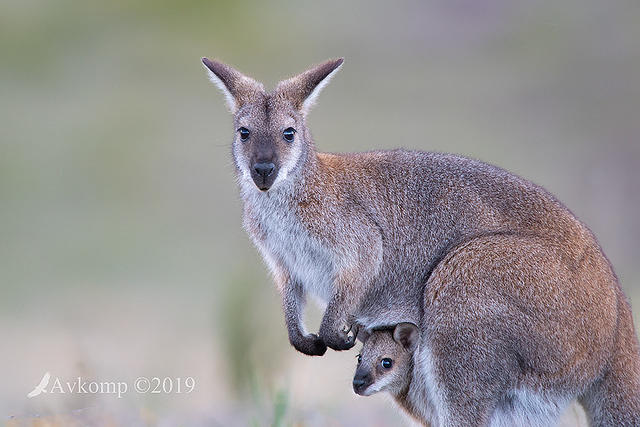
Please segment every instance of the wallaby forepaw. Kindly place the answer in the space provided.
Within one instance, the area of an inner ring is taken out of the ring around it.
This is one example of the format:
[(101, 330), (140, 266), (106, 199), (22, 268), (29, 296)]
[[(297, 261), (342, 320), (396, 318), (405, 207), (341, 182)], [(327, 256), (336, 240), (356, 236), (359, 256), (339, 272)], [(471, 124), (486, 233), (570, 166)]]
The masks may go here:
[(324, 343), (330, 348), (337, 351), (347, 350), (352, 348), (355, 344), (355, 336), (346, 334), (346, 332), (342, 331), (340, 333), (329, 335), (331, 336), (322, 336)]
[(324, 355), (327, 349), (327, 346), (324, 342), (318, 335), (314, 334), (308, 334), (298, 338), (294, 341), (291, 341), (291, 343), (298, 351), (307, 355), (314, 356), (320, 356)]

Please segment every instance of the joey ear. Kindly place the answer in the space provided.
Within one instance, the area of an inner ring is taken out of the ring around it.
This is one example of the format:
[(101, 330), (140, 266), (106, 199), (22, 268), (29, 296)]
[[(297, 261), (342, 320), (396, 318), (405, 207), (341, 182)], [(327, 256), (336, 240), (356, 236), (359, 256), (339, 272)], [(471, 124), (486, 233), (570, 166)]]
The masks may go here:
[(419, 334), (418, 327), (412, 323), (404, 322), (396, 325), (393, 332), (393, 337), (395, 341), (403, 346), (407, 351), (412, 352), (416, 349), (419, 339)]
[(296, 76), (280, 82), (276, 88), (275, 92), (279, 95), (284, 97), (292, 102), (295, 108), (299, 110), (303, 116), (306, 116), (321, 91), (329, 82), (339, 69), (344, 61), (343, 57), (324, 62)]
[(249, 102), (258, 95), (264, 93), (263, 85), (233, 68), (221, 62), (203, 57), (202, 62), (207, 70), (210, 80), (222, 91), (225, 96), (227, 104), (232, 113), (236, 113), (243, 104)]

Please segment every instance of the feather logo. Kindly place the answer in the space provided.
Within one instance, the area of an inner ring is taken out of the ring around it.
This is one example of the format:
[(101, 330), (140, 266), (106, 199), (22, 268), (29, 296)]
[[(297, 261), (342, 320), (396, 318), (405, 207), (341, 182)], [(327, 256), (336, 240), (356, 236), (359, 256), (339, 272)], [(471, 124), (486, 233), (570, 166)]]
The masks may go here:
[(40, 395), (42, 393), (46, 393), (45, 387), (48, 385), (51, 376), (49, 372), (46, 372), (43, 376), (40, 382), (32, 391), (27, 394), (27, 397), (30, 398)]

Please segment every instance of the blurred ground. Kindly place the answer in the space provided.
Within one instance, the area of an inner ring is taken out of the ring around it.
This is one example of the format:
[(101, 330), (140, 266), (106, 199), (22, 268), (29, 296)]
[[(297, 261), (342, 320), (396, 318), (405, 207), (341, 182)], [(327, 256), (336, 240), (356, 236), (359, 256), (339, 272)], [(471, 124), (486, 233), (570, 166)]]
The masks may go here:
[[(220, 94), (208, 82), (198, 59), (206, 55), (228, 62), (272, 87), (275, 82), (329, 57), (345, 56), (345, 66), (324, 92), (309, 119), (318, 147), (329, 152), (401, 147), (461, 153), (502, 166), (547, 187), (593, 229), (612, 262), (634, 306), (640, 305), (640, 190), (640, 43), (640, 9), (636, 1), (529, 2), (525, 1), (355, 2), (234, 1), (226, 2), (7, 0), (0, 3), (0, 266), (0, 412), (11, 425), (68, 425), (71, 419), (83, 424), (128, 425), (396, 425), (399, 415), (384, 397), (357, 398), (349, 388), (357, 352), (331, 353), (321, 359), (298, 355), (287, 343), (278, 295), (240, 224), (240, 210), (229, 152), (231, 121)], [(53, 376), (133, 381), (137, 376), (194, 377), (197, 385), (190, 395), (129, 393), (121, 399), (102, 395), (42, 395), (29, 399), (25, 396), (48, 370)], [(579, 416), (568, 414), (565, 425), (575, 425)], [(309, 325), (318, 325), (316, 311)]]

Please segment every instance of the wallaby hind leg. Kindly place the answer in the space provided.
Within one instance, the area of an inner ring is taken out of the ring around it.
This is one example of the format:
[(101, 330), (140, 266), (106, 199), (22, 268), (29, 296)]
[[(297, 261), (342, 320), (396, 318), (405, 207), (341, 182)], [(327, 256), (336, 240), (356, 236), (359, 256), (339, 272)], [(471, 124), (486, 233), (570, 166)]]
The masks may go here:
[(433, 348), (423, 348), (419, 357), (420, 371), (424, 378), (414, 380), (423, 381), (427, 386), (437, 414), (438, 425), (450, 427), (456, 426), (481, 427), (488, 426), (494, 411), (497, 406), (501, 379), (497, 376), (487, 375), (491, 369), (480, 368), (476, 370), (470, 370), (466, 365), (469, 359), (479, 362), (479, 355), (470, 354), (465, 358), (465, 352), (473, 353), (473, 343), (468, 343), (469, 347), (462, 351), (456, 348), (451, 349), (452, 353), (447, 357), (434, 357), (434, 353), (439, 353), (450, 344), (435, 336), (435, 340), (431, 342)]
[(612, 372), (609, 372), (601, 379), (594, 383), (584, 395), (580, 398), (580, 402), (584, 407), (591, 426), (598, 427), (618, 426), (623, 427), (640, 426), (640, 405), (638, 401), (638, 397), (633, 391), (627, 390), (620, 383), (624, 383), (619, 376)]
[(640, 358), (638, 354), (638, 343), (631, 319), (631, 313), (629, 305), (622, 293), (619, 293), (618, 311), (620, 328), (618, 332), (614, 355), (610, 367), (603, 376), (594, 382), (579, 399), (585, 410), (592, 426), (640, 426)]
[[(433, 393), (436, 397), (436, 412), (445, 423), (476, 426), (497, 425), (529, 426), (534, 425), (552, 425), (566, 404), (585, 390), (611, 366), (613, 338), (619, 329), (616, 286), (606, 274), (596, 275), (587, 266), (598, 264), (591, 262), (592, 251), (582, 251), (587, 264), (573, 260), (563, 247), (546, 238), (505, 234), (479, 237), (460, 244), (446, 255), (433, 271), (427, 282), (422, 328), (426, 359), (433, 361), (432, 366), (420, 366), (423, 371), (432, 373)], [(620, 372), (628, 368), (628, 360), (621, 363)], [(627, 353), (636, 357), (637, 349)]]

